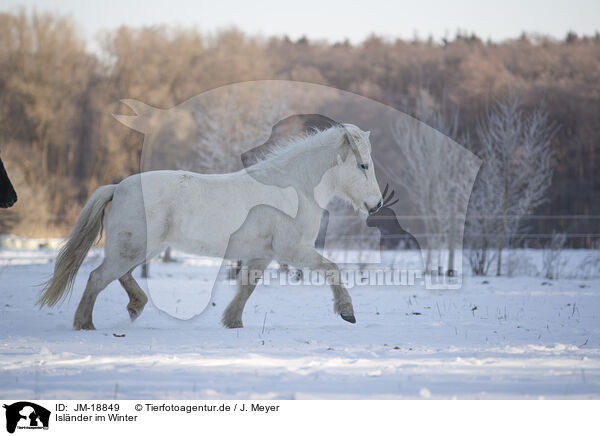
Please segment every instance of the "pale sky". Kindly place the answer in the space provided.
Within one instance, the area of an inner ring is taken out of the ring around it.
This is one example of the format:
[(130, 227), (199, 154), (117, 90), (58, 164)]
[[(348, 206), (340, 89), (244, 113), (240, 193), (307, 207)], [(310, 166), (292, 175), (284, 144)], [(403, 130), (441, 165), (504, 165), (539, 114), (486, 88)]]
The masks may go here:
[(286, 34), (294, 39), (305, 35), (311, 39), (325, 39), (332, 42), (348, 39), (354, 43), (359, 43), (372, 33), (386, 37), (412, 39), (416, 33), (421, 39), (432, 35), (437, 41), (445, 36), (453, 37), (458, 29), (475, 33), (483, 39), (499, 40), (518, 37), (522, 32), (547, 34), (562, 39), (569, 30), (590, 35), (600, 30), (600, 0), (500, 0), (487, 2), (479, 0), (425, 0), (391, 1), (373, 0), (358, 2), (347, 0), (305, 0), (290, 2), (270, 0), (263, 1), (203, 0), (120, 0), (0, 0), (0, 11), (13, 11), (20, 7), (71, 15), (79, 26), (80, 32), (92, 45), (99, 30), (116, 28), (123, 24), (136, 27), (164, 24), (175, 26), (194, 27), (203, 33), (234, 26), (252, 35), (277, 36)]

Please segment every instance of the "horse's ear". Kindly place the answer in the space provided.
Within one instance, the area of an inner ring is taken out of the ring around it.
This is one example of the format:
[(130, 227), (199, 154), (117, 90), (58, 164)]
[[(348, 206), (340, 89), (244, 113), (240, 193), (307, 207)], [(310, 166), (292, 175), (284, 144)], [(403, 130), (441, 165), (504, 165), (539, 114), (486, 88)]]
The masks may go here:
[(340, 163), (340, 158), (342, 162), (346, 160), (348, 156), (348, 153), (351, 152), (351, 145), (346, 132), (344, 132), (343, 140), (342, 140), (340, 144), (337, 152), (337, 156), (338, 164)]
[(370, 138), (371, 131), (366, 131), (367, 138)]
[(116, 120), (120, 122), (126, 126), (132, 129), (142, 133), (146, 133), (146, 126), (144, 120), (141, 116), (135, 115), (134, 116), (122, 115), (113, 114), (113, 116)]

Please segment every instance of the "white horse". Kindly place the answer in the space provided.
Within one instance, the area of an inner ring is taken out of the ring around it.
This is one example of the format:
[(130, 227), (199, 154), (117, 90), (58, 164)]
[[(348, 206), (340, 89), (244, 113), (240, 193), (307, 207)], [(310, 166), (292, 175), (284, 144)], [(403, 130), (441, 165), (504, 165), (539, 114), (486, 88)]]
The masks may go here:
[(118, 279), (128, 294), (130, 300), (127, 306), (132, 322), (140, 315), (148, 299), (131, 274), (135, 267), (158, 254), (167, 246), (191, 253), (245, 261), (247, 276), (240, 276), (237, 294), (225, 310), (221, 321), (228, 328), (242, 327), (243, 308), (264, 270), (273, 259), (300, 268), (308, 268), (324, 272), (334, 294), (334, 311), (348, 322), (355, 323), (354, 311), (350, 296), (341, 281), (338, 267), (315, 250), (314, 242), (318, 233), (322, 211), (334, 196), (342, 197), (364, 214), (376, 212), (382, 204), (382, 197), (374, 172), (368, 133), (351, 124), (340, 125), (292, 138), (274, 148), (265, 159), (239, 172), (219, 175), (208, 175), (182, 171), (153, 171), (131, 176), (116, 185), (109, 185), (98, 188), (86, 203), (67, 242), (58, 255), (53, 275), (39, 299), (40, 306), (53, 306), (71, 292), (76, 273), (94, 241), (101, 232), (104, 211), (108, 203), (112, 203), (105, 220), (106, 234), (103, 263), (91, 273), (74, 319), (74, 329), (94, 329), (92, 318), (93, 307), (98, 294), (111, 282)]

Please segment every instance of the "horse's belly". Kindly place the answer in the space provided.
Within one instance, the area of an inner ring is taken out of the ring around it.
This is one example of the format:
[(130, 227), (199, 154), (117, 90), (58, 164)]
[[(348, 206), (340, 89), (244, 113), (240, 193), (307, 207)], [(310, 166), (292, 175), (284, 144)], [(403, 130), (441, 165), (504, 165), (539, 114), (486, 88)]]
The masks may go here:
[(174, 227), (170, 230), (169, 234), (165, 239), (165, 243), (174, 246), (183, 251), (200, 255), (207, 256), (223, 257), (227, 248), (231, 234), (235, 232), (244, 222), (248, 212), (237, 210), (234, 215), (220, 216), (217, 214), (209, 214), (209, 216), (198, 216), (193, 220), (187, 219), (175, 220)]
[(195, 254), (201, 256), (215, 257), (222, 258), (226, 250), (227, 246), (226, 244), (219, 244), (211, 243), (211, 241), (193, 240), (180, 240), (167, 241), (167, 245), (176, 249), (176, 250), (191, 254)]

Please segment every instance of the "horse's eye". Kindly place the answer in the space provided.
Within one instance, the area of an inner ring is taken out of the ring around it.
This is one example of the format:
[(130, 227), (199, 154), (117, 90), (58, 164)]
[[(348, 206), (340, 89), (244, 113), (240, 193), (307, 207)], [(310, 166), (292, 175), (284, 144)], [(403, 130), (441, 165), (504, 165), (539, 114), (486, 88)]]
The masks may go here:
[(365, 163), (361, 164), (360, 163), (359, 167), (364, 170), (368, 170), (369, 169), (369, 165), (367, 164), (363, 164)]

